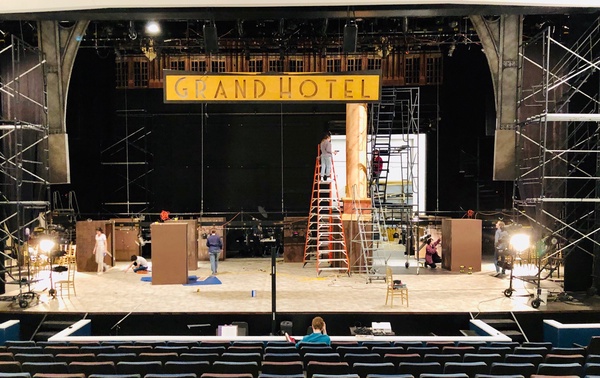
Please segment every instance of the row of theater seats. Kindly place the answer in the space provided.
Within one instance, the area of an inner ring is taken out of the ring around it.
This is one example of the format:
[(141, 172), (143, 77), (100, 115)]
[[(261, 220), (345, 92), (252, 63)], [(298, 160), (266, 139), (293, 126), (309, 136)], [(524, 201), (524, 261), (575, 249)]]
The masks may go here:
[(198, 377), (207, 374), (249, 374), (255, 378), (259, 375), (293, 376), (298, 375), (310, 377), (320, 374), (355, 374), (362, 378), (374, 373), (385, 374), (406, 374), (417, 377), (423, 374), (466, 374), (471, 378), (481, 374), (521, 375), (528, 376), (537, 374), (582, 376), (600, 374), (600, 355), (586, 355), (585, 348), (552, 348), (550, 343), (461, 345), (446, 343), (361, 343), (347, 343), (331, 346), (316, 344), (304, 344), (298, 348), (289, 343), (238, 342), (234, 343), (170, 343), (66, 344), (22, 342), (8, 342), (0, 354), (0, 373), (59, 374), (83, 374), (88, 377), (97, 374), (138, 374), (142, 376), (153, 373), (172, 374), (193, 374)]

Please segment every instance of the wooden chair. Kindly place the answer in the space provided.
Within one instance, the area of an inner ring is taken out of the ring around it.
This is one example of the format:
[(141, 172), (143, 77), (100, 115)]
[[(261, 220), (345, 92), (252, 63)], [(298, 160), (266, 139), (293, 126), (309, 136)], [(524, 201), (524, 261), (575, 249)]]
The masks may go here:
[(409, 307), (408, 294), (408, 290), (405, 286), (400, 288), (398, 285), (394, 285), (393, 275), (391, 267), (386, 267), (386, 279), (387, 287), (386, 296), (386, 300), (385, 304), (387, 305), (388, 301), (391, 297), (390, 305), (393, 306), (394, 297), (399, 297), (403, 305), (406, 299), (406, 306)]
[(70, 293), (71, 289), (76, 297), (75, 280), (76, 264), (76, 260), (74, 256), (70, 256), (66, 259), (67, 263), (66, 265), (67, 267), (67, 274), (66, 279), (61, 279), (55, 282), (55, 286), (57, 291), (62, 298), (66, 288), (67, 297), (70, 297)]

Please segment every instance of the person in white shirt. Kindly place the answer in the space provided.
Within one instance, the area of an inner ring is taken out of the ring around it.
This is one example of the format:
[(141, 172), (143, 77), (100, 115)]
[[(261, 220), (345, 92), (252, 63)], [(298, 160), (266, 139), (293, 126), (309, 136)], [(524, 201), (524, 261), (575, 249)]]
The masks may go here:
[(141, 256), (132, 255), (130, 259), (132, 261), (130, 265), (123, 271), (126, 272), (131, 268), (134, 267), (133, 272), (135, 273), (139, 271), (147, 271), (148, 269), (148, 261), (144, 258)]
[(103, 229), (99, 227), (96, 229), (95, 242), (95, 246), (93, 252), (95, 256), (95, 260), (97, 264), (97, 273), (101, 274), (107, 269), (103, 259), (106, 254), (113, 256), (108, 252), (107, 245), (107, 240), (106, 236), (103, 232)]

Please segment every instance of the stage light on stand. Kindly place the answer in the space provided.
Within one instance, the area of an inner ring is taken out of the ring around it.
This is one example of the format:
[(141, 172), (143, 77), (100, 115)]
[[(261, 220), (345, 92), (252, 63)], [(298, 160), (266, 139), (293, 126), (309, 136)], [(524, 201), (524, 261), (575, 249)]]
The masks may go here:
[(530, 238), (530, 236), (526, 234), (519, 233), (511, 236), (510, 240), (510, 244), (513, 249), (519, 254), (531, 247)]
[(39, 249), (46, 254), (47, 254), (52, 251), (55, 247), (56, 246), (56, 242), (52, 239), (46, 238), (44, 238), (39, 241)]

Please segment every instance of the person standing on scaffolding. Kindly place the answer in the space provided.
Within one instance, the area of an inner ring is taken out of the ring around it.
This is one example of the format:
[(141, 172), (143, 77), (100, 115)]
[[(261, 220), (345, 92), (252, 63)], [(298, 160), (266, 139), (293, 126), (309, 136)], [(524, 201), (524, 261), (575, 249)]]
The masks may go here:
[(330, 132), (327, 132), (320, 143), (320, 148), (321, 170), (320, 174), (323, 181), (327, 181), (328, 177), (331, 175), (332, 169), (332, 156), (338, 152), (336, 151), (332, 151), (331, 138)]
[(369, 186), (370, 189), (374, 184), (377, 186), (379, 185), (379, 181), (380, 175), (383, 169), (383, 160), (381, 157), (378, 149), (375, 149), (372, 154), (371, 169), (371, 178)]

